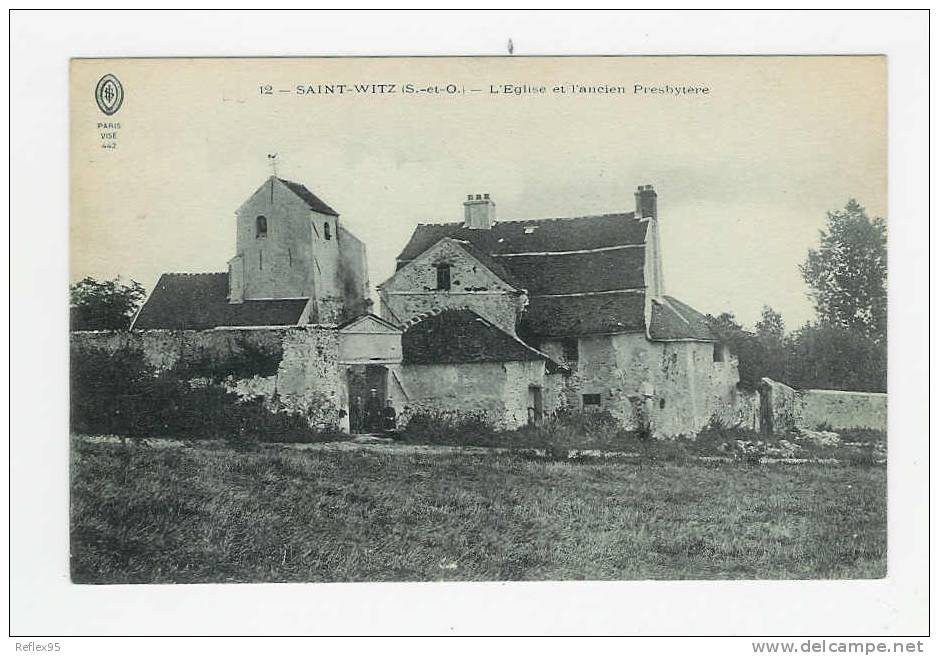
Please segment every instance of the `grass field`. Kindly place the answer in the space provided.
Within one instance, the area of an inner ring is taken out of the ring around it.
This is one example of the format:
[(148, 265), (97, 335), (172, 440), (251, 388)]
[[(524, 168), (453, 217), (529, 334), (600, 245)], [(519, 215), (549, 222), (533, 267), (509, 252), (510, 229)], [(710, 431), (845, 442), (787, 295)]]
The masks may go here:
[(151, 448), (135, 444), (92, 444), (77, 438), (72, 441), (71, 555), (72, 579), (78, 583), (152, 583), (304, 581), (806, 578), (874, 578), (886, 575), (886, 467), (882, 465), (749, 465), (742, 463), (691, 463), (554, 462), (508, 453), (421, 452), (405, 446), (394, 450), (350, 449), (291, 450), (268, 447), (246, 453), (226, 447)]

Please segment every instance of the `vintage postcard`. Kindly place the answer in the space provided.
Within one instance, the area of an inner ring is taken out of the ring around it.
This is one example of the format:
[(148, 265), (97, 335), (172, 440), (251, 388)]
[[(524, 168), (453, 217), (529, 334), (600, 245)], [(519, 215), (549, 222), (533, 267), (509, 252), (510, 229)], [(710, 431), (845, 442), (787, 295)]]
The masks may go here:
[(71, 581), (76, 584), (707, 579), (879, 579), (887, 575), (887, 60), (880, 56), (718, 57), (535, 57), (190, 59), (73, 59), (70, 70), (70, 263)]

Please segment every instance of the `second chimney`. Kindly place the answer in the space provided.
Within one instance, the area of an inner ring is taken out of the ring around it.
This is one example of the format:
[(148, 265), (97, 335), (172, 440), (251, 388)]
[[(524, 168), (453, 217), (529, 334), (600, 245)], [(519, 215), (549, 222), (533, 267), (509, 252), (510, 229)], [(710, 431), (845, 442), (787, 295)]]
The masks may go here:
[(652, 185), (640, 185), (635, 193), (636, 213), (636, 218), (648, 218), (657, 219), (657, 195)]
[(464, 202), (464, 227), (472, 229), (491, 229), (495, 222), (495, 204), (490, 198), (488, 193), (482, 195), (478, 194), (474, 195), (470, 194)]

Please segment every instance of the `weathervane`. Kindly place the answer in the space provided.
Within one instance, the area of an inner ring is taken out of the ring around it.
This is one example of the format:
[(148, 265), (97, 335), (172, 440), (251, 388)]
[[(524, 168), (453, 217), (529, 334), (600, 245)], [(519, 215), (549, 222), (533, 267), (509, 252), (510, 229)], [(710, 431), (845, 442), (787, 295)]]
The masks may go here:
[(273, 154), (268, 154), (267, 157), (269, 161), (270, 167), (271, 165), (272, 174), (275, 178), (277, 175), (277, 164), (276, 160), (277, 156), (277, 152)]

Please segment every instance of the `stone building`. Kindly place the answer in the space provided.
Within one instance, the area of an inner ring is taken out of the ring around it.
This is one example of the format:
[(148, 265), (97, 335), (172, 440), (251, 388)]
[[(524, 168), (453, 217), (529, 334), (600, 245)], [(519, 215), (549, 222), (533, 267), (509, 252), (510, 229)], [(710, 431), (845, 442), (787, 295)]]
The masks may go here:
[(367, 395), (375, 388), (383, 403), (387, 397), (400, 403), (401, 329), (371, 314), (365, 245), (341, 224), (339, 214), (302, 184), (271, 176), (236, 211), (236, 255), (229, 260), (228, 273), (164, 273), (132, 322), (130, 335), (119, 336), (100, 334), (73, 338), (73, 344), (86, 348), (96, 344), (109, 351), (130, 345), (142, 349), (149, 361), (159, 369), (168, 369), (205, 356), (222, 359), (262, 344), (267, 352), (280, 353), (276, 373), (230, 383), (245, 396), (276, 397), (290, 409), (324, 418), (322, 422), (350, 429), (350, 399)]
[(651, 418), (656, 435), (694, 434), (720, 409), (735, 406), (737, 364), (714, 338), (700, 313), (664, 292), (656, 194), (650, 185), (637, 189), (635, 211), (573, 218), (497, 222), (494, 201), (487, 196), (468, 197), (461, 222), (419, 225), (398, 257), (396, 274), (380, 285), (381, 316), (371, 315), (365, 247), (341, 222), (337, 212), (301, 184), (270, 176), (236, 211), (236, 250), (225, 273), (164, 273), (133, 321), (130, 335), (88, 335), (73, 339), (73, 345), (142, 348), (155, 367), (166, 369), (214, 358), (240, 357), (257, 350), (279, 354), (275, 368), (249, 380), (231, 380), (230, 385), (246, 395), (274, 397), (291, 409), (314, 415), (348, 430), (356, 427), (356, 410), (370, 397), (383, 404), (389, 399), (404, 416), (423, 410), (477, 414), (505, 429), (538, 422), (557, 409), (606, 410), (629, 427), (637, 424), (638, 409)]
[(162, 276), (132, 324), (132, 329), (205, 329), (222, 327), (279, 326), (314, 324), (337, 324), (368, 311), (370, 305), (365, 245), (341, 224), (338, 213), (302, 185), (272, 176), (254, 192), (236, 212), (236, 254), (229, 262), (228, 273), (188, 274), (167, 273)]
[[(606, 410), (629, 426), (636, 426), (639, 407), (647, 409), (657, 435), (692, 434), (704, 426), (714, 414), (734, 405), (739, 373), (726, 348), (715, 339), (700, 312), (664, 293), (656, 191), (648, 184), (635, 191), (636, 211), (573, 218), (497, 221), (494, 201), (486, 195), (469, 196), (465, 202), (463, 222), (419, 224), (397, 259), (397, 273), (379, 286), (382, 318), (405, 327), (404, 342), (428, 320), (442, 336), (454, 332), (470, 313), (500, 332), (500, 340), (519, 340), (541, 357), (542, 377), (516, 376), (501, 405), (511, 407), (507, 399), (527, 394), (534, 418), (562, 407)], [(403, 372), (406, 387), (424, 389), (444, 406), (458, 400), (470, 407), (492, 392), (460, 375), (468, 363), (441, 356), (435, 361), (422, 361), (420, 370), (409, 364), (406, 347)], [(446, 376), (426, 368), (432, 366), (450, 368)], [(510, 412), (516, 425), (526, 414)], [(499, 403), (490, 403), (496, 413), (503, 412)], [(500, 363), (515, 362), (504, 356)]]

